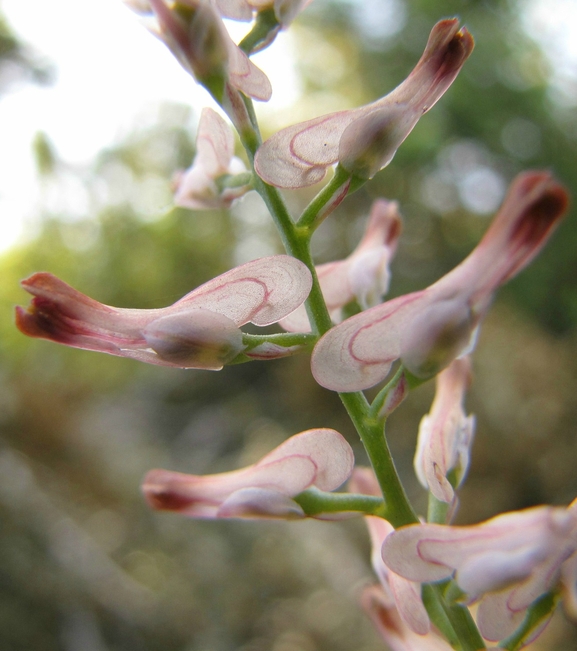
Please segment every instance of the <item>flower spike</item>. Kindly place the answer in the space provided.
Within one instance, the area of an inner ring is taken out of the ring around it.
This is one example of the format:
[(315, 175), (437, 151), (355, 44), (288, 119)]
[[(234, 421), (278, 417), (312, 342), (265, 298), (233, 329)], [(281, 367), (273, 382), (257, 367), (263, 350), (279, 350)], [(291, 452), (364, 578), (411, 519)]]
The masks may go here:
[(338, 162), (350, 173), (365, 179), (370, 178), (391, 161), (397, 149), (412, 130), (421, 116), (435, 104), (449, 87), (473, 49), (474, 43), (470, 33), (464, 28), (459, 29), (458, 19), (442, 20), (434, 26), (421, 59), (406, 80), (384, 98), (362, 107), (321, 116), (283, 129), (267, 140), (258, 150), (255, 159), (255, 170), (265, 182), (281, 188), (294, 189), (312, 185), (324, 179), (327, 168)]
[(325, 334), (315, 347), (312, 358), (312, 371), (319, 384), (334, 391), (350, 392), (368, 388), (382, 381), (388, 374), (393, 362), (400, 358), (407, 369), (416, 376), (425, 379), (434, 375), (472, 348), (476, 329), (489, 306), (496, 289), (523, 269), (539, 252), (567, 209), (569, 193), (549, 173), (533, 171), (521, 174), (515, 178), (500, 209), (481, 242), (461, 264), (427, 289), (393, 299), (348, 319)]
[(310, 273), (304, 264), (289, 256), (271, 256), (244, 264), (202, 285), (169, 307), (145, 310), (110, 307), (85, 296), (51, 274), (37, 273), (22, 282), (22, 286), (34, 297), (29, 309), (16, 308), (16, 324), (25, 335), (46, 339), (74, 347), (127, 357), (158, 365), (218, 370), (243, 350), (241, 326), (249, 322), (262, 327), (275, 323), (298, 307), (307, 297), (312, 283)]
[[(333, 321), (341, 322), (341, 309), (356, 298), (362, 308), (366, 309), (379, 303), (388, 291), (390, 279), (389, 264), (396, 250), (401, 230), (401, 218), (398, 211), (398, 203), (379, 198), (372, 205), (369, 220), (363, 238), (355, 250), (346, 259), (317, 266), (316, 270), (323, 296)], [(307, 332), (311, 330), (305, 308), (302, 306), (279, 323), (283, 328), (291, 332)]]
[(281, 518), (285, 519), (304, 518), (305, 513), (293, 497), (311, 487), (326, 491), (333, 491), (346, 481), (353, 470), (354, 458), (352, 450), (344, 438), (333, 429), (313, 429), (294, 435), (254, 465), (235, 471), (205, 476), (198, 476), (162, 470), (153, 470), (148, 473), (143, 484), (143, 492), (151, 507), (161, 510), (175, 511), (189, 517), (204, 518)]

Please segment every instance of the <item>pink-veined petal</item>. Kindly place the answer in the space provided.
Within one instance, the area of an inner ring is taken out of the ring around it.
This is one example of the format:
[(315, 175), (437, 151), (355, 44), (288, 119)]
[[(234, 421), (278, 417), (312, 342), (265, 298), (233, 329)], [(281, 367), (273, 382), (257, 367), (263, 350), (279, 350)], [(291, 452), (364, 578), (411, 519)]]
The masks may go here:
[(230, 207), (233, 200), (245, 194), (250, 188), (250, 183), (231, 187), (219, 188), (216, 180), (225, 175), (236, 175), (248, 172), (242, 161), (234, 156), (234, 139), (232, 130), (222, 117), (210, 108), (204, 108), (200, 118), (196, 141), (197, 150), (192, 166), (184, 172), (179, 174), (177, 180), (174, 201), (176, 205), (191, 209), (217, 209)]
[(298, 307), (308, 296), (312, 283), (310, 273), (304, 264), (290, 256), (280, 255), (258, 259), (235, 268), (201, 286), (176, 303), (172, 307), (192, 305), (224, 314), (240, 326), (250, 321), (255, 325), (264, 326), (275, 323)]
[[(227, 83), (242, 93), (259, 100), (268, 101), (272, 93), (270, 82), (264, 72), (258, 68), (234, 42), (225, 27), (215, 5), (211, 0), (185, 0), (191, 12), (184, 14), (163, 0), (149, 0), (148, 4), (156, 16), (159, 25), (151, 30), (163, 40), (184, 68), (202, 83), (214, 83), (214, 78), (221, 78), (223, 86)], [(246, 6), (238, 0), (218, 0), (224, 13), (235, 13), (238, 18), (247, 15)]]
[[(469, 33), (464, 29), (459, 30), (458, 19), (440, 21), (433, 29), (423, 55), (414, 70), (402, 84), (385, 97), (369, 105), (322, 116), (284, 129), (271, 137), (256, 151), (255, 170), (267, 183), (286, 189), (304, 187), (322, 181), (328, 167), (343, 158), (350, 162), (351, 147), (356, 146), (369, 127), (364, 123), (368, 120), (372, 124), (375, 114), (386, 126), (389, 114), (393, 120), (392, 128), (394, 132), (391, 137), (378, 136), (376, 145), (377, 156), (382, 155), (383, 160), (377, 164), (373, 173), (389, 162), (397, 148), (410, 132), (422, 114), (431, 108), (452, 82), (473, 48), (473, 41)], [(342, 147), (341, 142), (343, 135), (348, 128), (353, 130)], [(360, 135), (354, 125), (357, 119), (362, 126)], [(379, 152), (379, 137), (382, 141), (383, 151)], [(376, 143), (368, 142), (367, 147), (372, 148)]]
[(363, 590), (361, 598), (361, 605), (368, 614), (385, 642), (392, 651), (451, 651), (449, 644), (432, 631), (423, 636), (413, 632), (400, 616), (394, 604), (385, 592), (381, 586), (369, 586)]
[(240, 489), (257, 488), (275, 491), (289, 497), (300, 493), (311, 485), (316, 476), (316, 466), (309, 458), (301, 456), (291, 456), (269, 463), (259, 463), (244, 469), (212, 475), (200, 476), (162, 470), (153, 470), (148, 473), (143, 484), (143, 491), (150, 505), (155, 509), (177, 511), (189, 517), (214, 517), (223, 502), (231, 495)]
[(322, 386), (337, 391), (357, 391), (371, 387), (385, 378), (395, 360), (402, 357), (414, 374), (425, 377), (440, 371), (454, 359), (469, 350), (475, 329), (488, 307), (496, 289), (526, 266), (542, 247), (568, 207), (568, 192), (546, 172), (527, 172), (516, 177), (503, 204), (481, 242), (459, 266), (425, 290), (397, 298), (352, 317), (325, 334), (315, 347), (312, 359), (313, 375)]
[(262, 461), (270, 462), (279, 459), (286, 455), (302, 455), (312, 460), (318, 469), (314, 481), (314, 485), (321, 490), (326, 491), (334, 490), (343, 484), (351, 475), (354, 465), (354, 455), (352, 449), (343, 436), (333, 429), (320, 428), (305, 431), (290, 438), (265, 457)]
[[(306, 299), (311, 285), (310, 273), (304, 264), (288, 256), (274, 256), (253, 261), (232, 270), (206, 283), (172, 305), (165, 308), (144, 310), (111, 307), (95, 301), (48, 273), (37, 273), (22, 282), (22, 286), (34, 297), (29, 309), (16, 308), (16, 323), (20, 330), (28, 336), (43, 338), (74, 347), (128, 357), (155, 364), (186, 367), (190, 356), (203, 358), (203, 353), (195, 348), (203, 341), (208, 348), (201, 368), (218, 368), (219, 357), (228, 358), (239, 346), (239, 335), (232, 329), (251, 321), (257, 325), (270, 325), (292, 311)], [(180, 352), (176, 345), (179, 341), (182, 345)], [(166, 343), (161, 341), (161, 334), (166, 337)], [(190, 331), (186, 330), (190, 318)], [(211, 328), (215, 336), (210, 338)]]
[(265, 73), (253, 63), (239, 47), (229, 38), (227, 41), (229, 59), (228, 74), (231, 85), (250, 97), (262, 101), (268, 101), (272, 95), (272, 88), (269, 80)]
[(420, 635), (425, 635), (430, 632), (431, 624), (426, 609), (422, 601), (421, 594), (421, 584), (409, 581), (394, 572), (390, 572), (388, 578), (388, 582), (396, 603), (397, 608), (402, 619), (409, 627), (412, 631)]
[[(383, 546), (383, 559), (389, 568), (413, 581), (434, 581), (446, 578), (455, 571), (458, 584), (474, 601), (486, 592), (497, 592), (513, 584), (519, 584), (517, 589), (524, 592), (524, 585), (529, 588), (530, 597), (518, 600), (518, 607), (527, 607), (531, 601), (547, 588), (547, 582), (555, 580), (554, 568), (559, 567), (571, 548), (576, 546), (575, 534), (577, 523), (573, 514), (562, 508), (537, 507), (522, 511), (503, 514), (478, 525), (462, 527), (454, 527), (434, 524), (412, 525), (400, 529), (387, 537)], [(544, 582), (542, 576), (550, 577)]]
[(156, 509), (176, 511), (187, 516), (204, 518), (223, 517), (263, 517), (294, 517), (302, 511), (290, 498), (313, 486), (322, 490), (333, 490), (342, 484), (351, 474), (354, 463), (352, 449), (337, 431), (326, 429), (316, 429), (303, 432), (290, 438), (255, 464), (239, 470), (212, 475), (200, 476), (162, 470), (153, 470), (148, 473), (143, 484), (143, 491), (149, 504)]
[[(384, 541), (394, 530), (392, 525), (384, 519), (379, 517), (368, 516), (364, 518), (371, 538), (371, 564), (385, 591), (392, 596), (401, 619), (408, 625), (411, 630), (420, 635), (426, 635), (430, 629), (430, 620), (421, 598), (420, 584), (409, 581), (391, 571), (384, 563), (381, 556), (381, 549)], [(349, 491), (370, 495), (380, 496), (381, 492), (372, 469), (356, 467), (349, 483)]]
[(474, 430), (474, 419), (466, 416), (463, 410), (464, 395), (471, 379), (469, 358), (462, 358), (455, 361), (437, 376), (437, 390), (430, 414), (425, 416), (421, 421), (414, 464), (416, 473), (422, 485), (430, 490), (437, 499), (451, 504), (455, 491), (447, 479), (448, 472), (454, 468), (457, 472), (457, 482), (461, 482), (468, 468), (469, 452)]
[(375, 385), (387, 376), (394, 361), (401, 355), (400, 340), (403, 330), (407, 328), (416, 308), (421, 307), (427, 298), (425, 290), (393, 299), (350, 318), (327, 332), (316, 345), (312, 355), (311, 366), (313, 375), (320, 385), (335, 391), (348, 392), (361, 390)]
[(214, 178), (220, 175), (227, 173), (231, 160), (234, 155), (234, 138), (231, 128), (220, 115), (213, 110), (205, 107), (202, 111), (197, 132), (196, 144), (198, 161), (207, 174)]

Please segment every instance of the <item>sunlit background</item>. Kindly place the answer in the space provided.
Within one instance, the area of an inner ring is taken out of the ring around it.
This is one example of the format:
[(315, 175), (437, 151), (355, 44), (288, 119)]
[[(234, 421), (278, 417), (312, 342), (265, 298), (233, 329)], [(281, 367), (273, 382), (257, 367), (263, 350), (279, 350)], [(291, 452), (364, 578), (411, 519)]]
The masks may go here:
[[(368, 541), (363, 524), (200, 522), (147, 511), (138, 490), (142, 475), (153, 466), (204, 474), (251, 463), (293, 433), (317, 426), (335, 427), (349, 439), (360, 463), (364, 457), (336, 396), (313, 385), (305, 357), (232, 367), (218, 373), (162, 369), (24, 338), (12, 326), (13, 306), (28, 301), (17, 282), (36, 270), (48, 270), (102, 302), (129, 307), (162, 307), (234, 264), (282, 250), (259, 197), (249, 194), (226, 212), (188, 212), (171, 206), (171, 179), (193, 161), (195, 123), (210, 99), (118, 0), (1, 0), (0, 5), (0, 645), (1, 651), (376, 651), (384, 646), (356, 606), (359, 588), (373, 580), (368, 561)], [(258, 61), (274, 85), (273, 101), (257, 106), (266, 134), (295, 121), (377, 99), (402, 81), (419, 57), (431, 26), (440, 18), (458, 14), (477, 39), (475, 51), (452, 88), (409, 137), (390, 166), (340, 207), (318, 231), (314, 244), (319, 263), (346, 255), (357, 243), (373, 197), (398, 198), (405, 220), (403, 241), (393, 267), (392, 296), (426, 286), (459, 262), (482, 236), (512, 177), (524, 168), (549, 168), (577, 194), (577, 4), (572, 0), (316, 0)], [(503, 289), (483, 328), (474, 360), (475, 382), (467, 402), (478, 423), (470, 476), (461, 495), (459, 522), (476, 522), (502, 511), (544, 503), (566, 504), (577, 495), (577, 224), (573, 213), (530, 269)], [(411, 467), (419, 418), (430, 408), (432, 385), (416, 391), (390, 421), (391, 445), (412, 499), (423, 510), (426, 497), (414, 478)], [(577, 631), (560, 611), (535, 649), (577, 650)], [(318, 189), (286, 193), (295, 215)], [(231, 24), (237, 36), (246, 27)]]

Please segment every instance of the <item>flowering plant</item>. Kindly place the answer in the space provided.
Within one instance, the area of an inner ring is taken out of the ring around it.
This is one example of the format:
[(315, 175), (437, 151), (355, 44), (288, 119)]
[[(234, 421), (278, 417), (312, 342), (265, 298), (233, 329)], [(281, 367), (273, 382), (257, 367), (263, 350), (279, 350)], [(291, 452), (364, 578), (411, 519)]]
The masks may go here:
[[(364, 236), (348, 258), (315, 266), (310, 243), (317, 228), (337, 206), (388, 165), (419, 119), (446, 93), (473, 50), (473, 38), (457, 19), (443, 19), (433, 27), (421, 58), (405, 81), (381, 99), (361, 107), (320, 116), (281, 130), (263, 143), (252, 100), (269, 100), (272, 85), (249, 57), (268, 46), (311, 1), (133, 0), (127, 2), (166, 44), (186, 70), (207, 89), (239, 135), (249, 168), (234, 156), (234, 135), (225, 119), (208, 107), (202, 113), (197, 135), (197, 152), (191, 168), (178, 181), (174, 203), (193, 209), (224, 208), (254, 188), (265, 201), (287, 253), (248, 262), (205, 283), (168, 307), (151, 310), (110, 307), (90, 298), (48, 273), (36, 273), (21, 284), (33, 297), (30, 308), (16, 308), (17, 325), (25, 335), (153, 364), (191, 369), (220, 370), (227, 365), (311, 352), (311, 372), (320, 385), (338, 393), (364, 446), (372, 468), (355, 468), (350, 444), (334, 429), (316, 428), (294, 435), (255, 464), (239, 470), (205, 477), (155, 469), (144, 479), (144, 495), (151, 507), (201, 518), (366, 518), (373, 546), (372, 563), (380, 584), (366, 588), (360, 600), (391, 649), (476, 651), (493, 642), (510, 651), (522, 648), (540, 633), (562, 595), (571, 613), (577, 602), (577, 507), (536, 507), (467, 527), (451, 526), (468, 465), (475, 420), (463, 409), (477, 333), (498, 288), (522, 270), (541, 250), (567, 209), (568, 193), (547, 171), (519, 173), (482, 240), (462, 263), (427, 288), (383, 302), (389, 287), (389, 267), (402, 231), (398, 203), (382, 198), (374, 202)], [(429, 494), (428, 522), (423, 522), (410, 503), (394, 465), (384, 432), (387, 419), (412, 389), (435, 376), (437, 392), (430, 413), (421, 421), (415, 463), (416, 475)], [(322, 181), (332, 169), (332, 177), (297, 219), (290, 214), (279, 189), (303, 188)], [(253, 22), (247, 36), (237, 45), (228, 34), (222, 17)], [(286, 332), (253, 334), (240, 329), (248, 323), (261, 327), (277, 324)], [(370, 402), (364, 391), (385, 381), (395, 364), (394, 375)], [(479, 603), (475, 617), (468, 605)], [(349, 479), (348, 490), (337, 490)]]

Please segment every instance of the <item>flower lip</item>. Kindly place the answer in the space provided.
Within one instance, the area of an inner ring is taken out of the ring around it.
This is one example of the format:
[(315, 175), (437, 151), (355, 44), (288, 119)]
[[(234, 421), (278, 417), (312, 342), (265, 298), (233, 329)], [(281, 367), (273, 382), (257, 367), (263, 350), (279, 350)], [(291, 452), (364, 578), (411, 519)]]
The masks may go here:
[[(569, 196), (564, 188), (549, 178), (547, 189), (527, 205), (523, 213), (519, 216), (518, 221), (511, 235), (511, 239), (517, 242), (522, 246), (546, 238), (550, 230), (555, 224), (559, 216), (567, 211), (569, 204)], [(543, 181), (543, 176), (537, 172), (533, 172), (526, 175), (519, 190), (528, 194), (535, 191)]]

